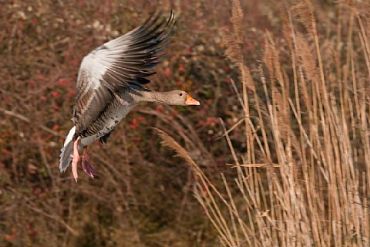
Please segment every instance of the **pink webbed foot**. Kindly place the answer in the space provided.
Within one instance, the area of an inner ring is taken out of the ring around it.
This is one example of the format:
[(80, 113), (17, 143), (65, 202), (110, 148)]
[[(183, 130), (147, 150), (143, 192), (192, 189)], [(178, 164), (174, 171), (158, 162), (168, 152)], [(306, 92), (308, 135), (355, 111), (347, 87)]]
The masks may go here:
[(86, 174), (92, 178), (94, 178), (94, 177), (96, 173), (94, 168), (91, 164), (88, 159), (87, 150), (88, 149), (85, 149), (83, 154), (82, 157), (82, 166), (83, 170)]
[(79, 162), (81, 158), (78, 152), (78, 143), (80, 139), (80, 137), (79, 137), (74, 141), (73, 146), (73, 151), (72, 166), (72, 170), (73, 178), (75, 179), (76, 183), (78, 178), (77, 167)]

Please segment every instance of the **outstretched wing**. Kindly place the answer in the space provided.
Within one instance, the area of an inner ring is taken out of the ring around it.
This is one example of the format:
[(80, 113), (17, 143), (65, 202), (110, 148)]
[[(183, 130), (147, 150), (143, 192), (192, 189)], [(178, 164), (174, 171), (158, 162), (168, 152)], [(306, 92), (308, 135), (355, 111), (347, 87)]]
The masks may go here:
[(159, 14), (151, 16), (144, 24), (127, 33), (126, 34), (106, 43), (94, 50), (84, 57), (81, 64), (77, 81), (77, 95), (74, 109), (73, 120), (76, 127), (76, 135), (82, 134), (104, 111), (107, 106), (113, 99), (114, 93), (124, 88), (131, 87), (142, 88), (151, 81), (147, 77), (154, 74), (153, 67), (159, 63), (159, 58), (160, 54), (168, 40), (169, 35), (175, 22), (173, 13), (171, 12), (170, 16), (166, 19)]

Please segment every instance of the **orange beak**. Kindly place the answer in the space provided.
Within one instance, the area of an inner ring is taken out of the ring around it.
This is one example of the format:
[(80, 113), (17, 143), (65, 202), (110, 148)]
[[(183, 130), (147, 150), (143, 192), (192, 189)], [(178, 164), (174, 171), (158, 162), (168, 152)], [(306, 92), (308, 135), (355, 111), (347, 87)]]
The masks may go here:
[(187, 95), (185, 103), (187, 105), (200, 105), (200, 102), (196, 100), (189, 95)]

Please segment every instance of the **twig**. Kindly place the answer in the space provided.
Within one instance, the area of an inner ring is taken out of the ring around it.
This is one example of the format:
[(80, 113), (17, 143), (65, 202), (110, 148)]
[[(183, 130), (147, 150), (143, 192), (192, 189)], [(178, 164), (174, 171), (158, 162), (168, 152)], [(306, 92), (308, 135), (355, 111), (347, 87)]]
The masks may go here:
[[(0, 111), (6, 115), (14, 117), (22, 121), (27, 123), (31, 123), (31, 120), (27, 117), (21, 114), (9, 110), (3, 109), (5, 108), (0, 108)], [(40, 124), (36, 124), (36, 126), (49, 133), (55, 136), (62, 137), (62, 135), (45, 126)]]
[(232, 167), (233, 168), (237, 168), (238, 166), (252, 168), (271, 168), (271, 167), (275, 168), (279, 168), (282, 166), (278, 164), (261, 163), (249, 164), (241, 164), (239, 165), (231, 164), (227, 163), (229, 164), (225, 164)]

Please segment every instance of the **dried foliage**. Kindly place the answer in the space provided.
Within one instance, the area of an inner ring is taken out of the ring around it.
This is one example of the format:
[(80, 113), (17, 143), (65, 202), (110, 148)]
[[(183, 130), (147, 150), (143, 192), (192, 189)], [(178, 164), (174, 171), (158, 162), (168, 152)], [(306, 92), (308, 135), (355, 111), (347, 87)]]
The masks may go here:
[[(220, 1), (210, 0), (194, 1), (51, 1), (4, 1), (0, 16), (0, 117), (0, 246), (277, 246), (369, 246), (370, 141), (369, 136), (370, 90), (369, 86), (370, 72), (369, 6), (359, 1), (340, 1), (334, 4), (329, 1), (294, 1), (288, 8), (284, 1)], [(91, 160), (99, 172), (97, 179), (82, 178), (77, 185), (69, 173), (61, 175), (57, 169), (59, 150), (66, 132), (73, 125), (70, 121), (76, 75), (80, 61), (85, 54), (105, 41), (129, 30), (143, 21), (150, 11), (158, 6), (166, 10), (172, 8), (178, 16), (176, 31), (163, 63), (158, 67), (151, 88), (164, 91), (176, 87), (190, 91), (202, 104), (200, 108), (167, 107), (160, 105), (144, 105), (128, 117), (113, 134), (107, 146), (96, 144), (90, 148)]]
[[(197, 185), (196, 196), (217, 231), (221, 244), (227, 246), (369, 246), (369, 232), (370, 155), (369, 136), (370, 113), (368, 48), (369, 36), (365, 30), (370, 30), (356, 6), (343, 4), (334, 5), (336, 11), (342, 14), (340, 18), (336, 18), (330, 23), (315, 19), (314, 12), (321, 9), (315, 9), (309, 1), (303, 1), (287, 10), (290, 17), (290, 27), (285, 29), (284, 40), (280, 40), (278, 49), (270, 33), (266, 35), (262, 64), (249, 64), (245, 66), (259, 68), (247, 78), (253, 77), (258, 90), (253, 90), (251, 95), (244, 95), (248, 92), (243, 90), (242, 111), (244, 117), (247, 149), (245, 153), (237, 152), (230, 134), (238, 129), (234, 126), (224, 131), (229, 148), (234, 160), (235, 177), (222, 175), (223, 189), (215, 179), (211, 181), (193, 164), (194, 175), (199, 178)], [(238, 65), (240, 74), (246, 73), (234, 55), (242, 53), (237, 39), (229, 39), (230, 48), (226, 55)], [(231, 20), (233, 27), (240, 24), (235, 18), (235, 12), (240, 13), (240, 5), (234, 2)], [(234, 36), (241, 35), (234, 27)], [(186, 156), (185, 150), (181, 150), (181, 157)], [(322, 31), (332, 35), (321, 35)], [(242, 75), (241, 80), (243, 84), (245, 79)], [(179, 148), (174, 148), (170, 145), (177, 153)]]
[[(222, 107), (233, 104), (233, 100), (221, 101), (221, 91), (232, 95), (230, 86), (221, 84), (228, 76), (226, 71), (233, 71), (223, 57), (217, 20), (222, 6), (209, 11), (198, 0), (192, 4), (167, 2), (162, 4), (154, 1), (43, 1), (1, 1), (0, 28), (0, 73), (1, 77), (0, 104), (0, 246), (123, 246), (166, 246), (190, 246), (194, 243), (205, 246), (212, 246), (216, 240), (211, 227), (191, 192), (193, 181), (187, 166), (178, 158), (172, 157), (167, 149), (161, 147), (160, 140), (151, 127), (159, 127), (186, 140), (188, 146), (198, 150), (197, 160), (207, 157), (213, 170), (222, 165), (227, 152), (221, 143), (212, 147), (208, 145), (215, 135), (221, 135), (214, 121), (222, 112), (213, 103)], [(142, 23), (156, 7), (166, 10), (172, 7), (178, 17), (177, 27), (162, 64), (155, 70), (159, 73), (152, 78), (151, 88), (162, 91), (177, 88), (187, 90), (202, 101), (202, 108), (192, 109), (159, 105), (144, 105), (128, 116), (113, 134), (107, 145), (96, 144), (89, 148), (90, 159), (99, 172), (97, 179), (82, 178), (77, 185), (72, 179), (70, 172), (58, 174), (58, 155), (67, 131), (71, 128), (72, 106), (75, 94), (75, 82), (79, 64), (84, 55), (104, 42), (125, 32)]]

